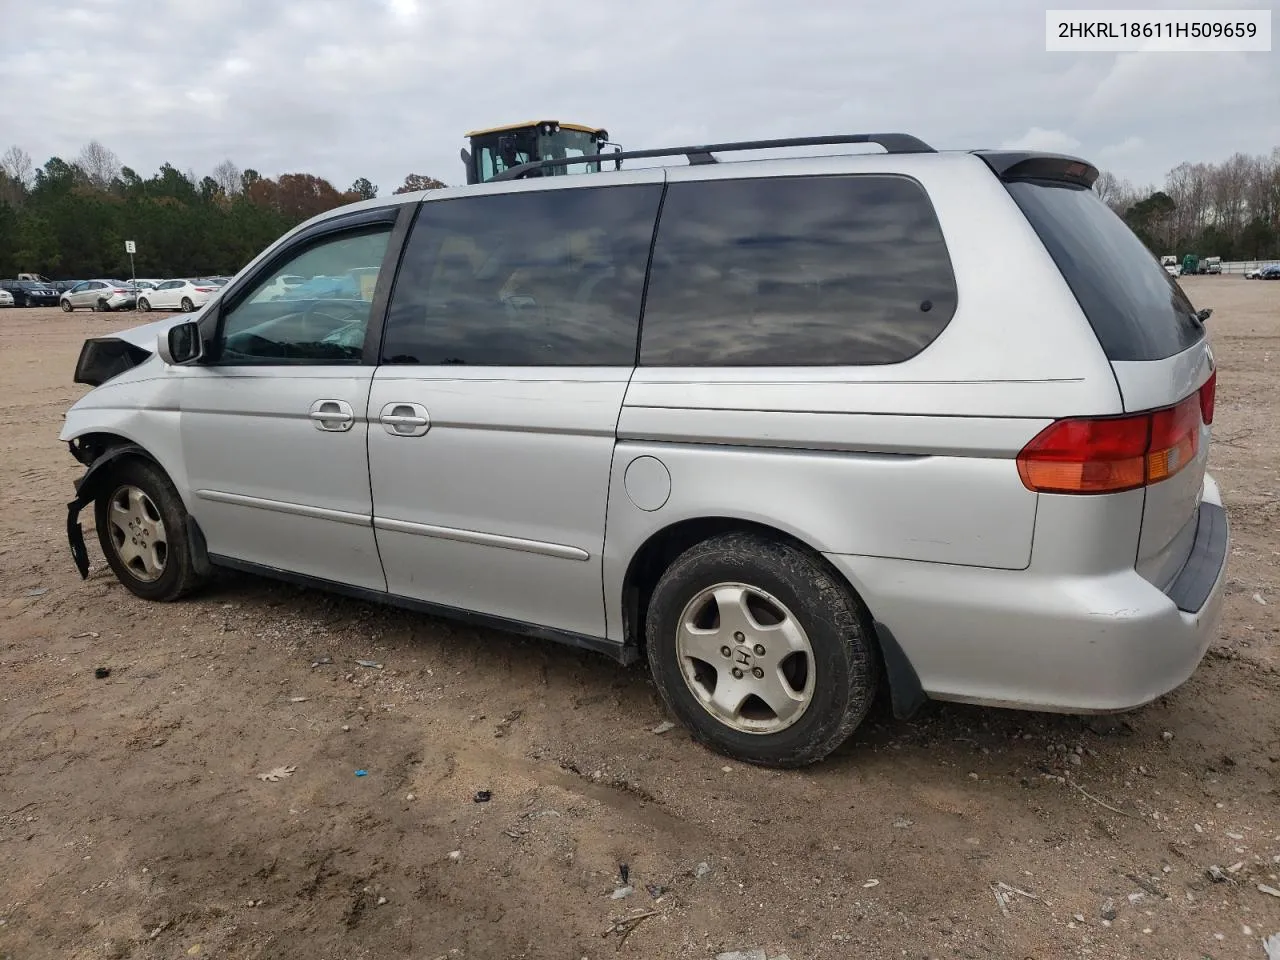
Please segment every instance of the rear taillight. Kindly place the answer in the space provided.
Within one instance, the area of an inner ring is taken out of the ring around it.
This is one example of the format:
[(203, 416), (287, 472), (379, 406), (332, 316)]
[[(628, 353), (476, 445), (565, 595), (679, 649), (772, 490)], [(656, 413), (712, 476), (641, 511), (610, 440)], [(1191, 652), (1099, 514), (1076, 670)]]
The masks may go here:
[(1173, 407), (1131, 416), (1084, 419), (1063, 419), (1050, 425), (1028, 443), (1017, 457), (1018, 472), (1025, 486), (1034, 492), (1077, 494), (1112, 493), (1135, 489), (1172, 478), (1199, 454), (1201, 423), (1211, 423), (1214, 391), (1213, 377), (1197, 392)]
[(1202, 419), (1205, 424), (1209, 425), (1213, 423), (1216, 392), (1216, 370), (1201, 387), (1199, 391), (1199, 400)]
[(209, 293), (213, 292), (215, 288), (211, 287), (195, 287), (195, 292)]

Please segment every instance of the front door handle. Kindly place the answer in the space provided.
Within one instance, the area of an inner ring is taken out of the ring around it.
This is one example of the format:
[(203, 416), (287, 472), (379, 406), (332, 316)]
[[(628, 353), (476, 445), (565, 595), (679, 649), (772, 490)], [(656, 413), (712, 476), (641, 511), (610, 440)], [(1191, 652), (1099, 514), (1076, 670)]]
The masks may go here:
[(379, 419), (387, 433), (393, 436), (414, 437), (425, 435), (431, 427), (430, 418), (424, 406), (416, 403), (389, 403), (382, 408)]
[(354, 422), (354, 416), (351, 406), (346, 401), (329, 399), (315, 401), (310, 407), (309, 416), (318, 430), (329, 432), (344, 432), (350, 430)]

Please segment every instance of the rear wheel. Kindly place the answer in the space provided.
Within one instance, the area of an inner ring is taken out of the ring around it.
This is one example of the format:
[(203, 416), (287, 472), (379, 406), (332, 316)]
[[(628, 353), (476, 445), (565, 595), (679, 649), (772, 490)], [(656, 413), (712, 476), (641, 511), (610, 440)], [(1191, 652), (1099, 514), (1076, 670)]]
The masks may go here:
[(145, 298), (140, 298), (138, 301), (138, 307), (141, 312), (149, 312), (151, 308), (150, 302)]
[(71, 303), (68, 299), (64, 299), (60, 301), (61, 307), (64, 312), (72, 312), (74, 308)]
[(144, 459), (126, 458), (114, 468), (95, 504), (95, 521), (100, 545), (113, 572), (125, 587), (140, 598), (156, 601), (175, 601), (199, 585), (202, 579), (196, 571), (189, 542), (186, 510), (173, 484), (158, 465)]
[(190, 298), (184, 297), (181, 301), (181, 308), (183, 312), (190, 312), (194, 309), (194, 305)]
[(110, 307), (106, 300), (100, 299), (95, 303), (94, 308), (95, 312), (110, 312)]
[(690, 548), (666, 570), (651, 596), (646, 623), (648, 658), (657, 687), (670, 709), (684, 722), (695, 739), (730, 757), (764, 766), (797, 767), (822, 759), (847, 739), (872, 706), (878, 681), (878, 663), (866, 614), (847, 588), (821, 563), (797, 546), (757, 534), (737, 533), (716, 537)]

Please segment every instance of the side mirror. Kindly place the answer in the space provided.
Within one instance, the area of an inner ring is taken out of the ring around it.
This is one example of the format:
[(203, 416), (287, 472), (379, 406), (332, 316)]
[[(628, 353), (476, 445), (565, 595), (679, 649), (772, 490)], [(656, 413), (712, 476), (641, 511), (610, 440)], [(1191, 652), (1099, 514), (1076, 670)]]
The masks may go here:
[(158, 336), (157, 351), (164, 362), (169, 366), (189, 364), (199, 361), (203, 356), (203, 345), (198, 322), (194, 321), (187, 321), (176, 325)]
[(1197, 312), (1197, 319), (1203, 324), (1208, 321), (1213, 312), (1212, 308), (1203, 308)]

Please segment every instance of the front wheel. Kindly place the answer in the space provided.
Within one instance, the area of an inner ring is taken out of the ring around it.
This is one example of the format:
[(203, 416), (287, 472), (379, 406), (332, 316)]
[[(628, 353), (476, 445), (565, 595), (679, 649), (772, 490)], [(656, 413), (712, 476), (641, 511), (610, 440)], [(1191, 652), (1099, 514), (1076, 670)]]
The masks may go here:
[(798, 767), (821, 760), (848, 738), (872, 706), (878, 684), (879, 668), (867, 615), (850, 591), (819, 561), (795, 545), (757, 534), (735, 533), (712, 538), (687, 550), (664, 572), (650, 600), (646, 622), (648, 659), (656, 685), (666, 703), (699, 741), (734, 759), (770, 767)]
[(100, 545), (110, 566), (120, 582), (135, 595), (147, 600), (168, 601), (176, 600), (199, 585), (201, 580), (191, 555), (186, 510), (173, 484), (157, 464), (144, 459), (126, 458), (113, 469), (95, 503), (95, 521)]
[(60, 301), (61, 307), (64, 312), (72, 312), (74, 308), (69, 300), (65, 299)]

